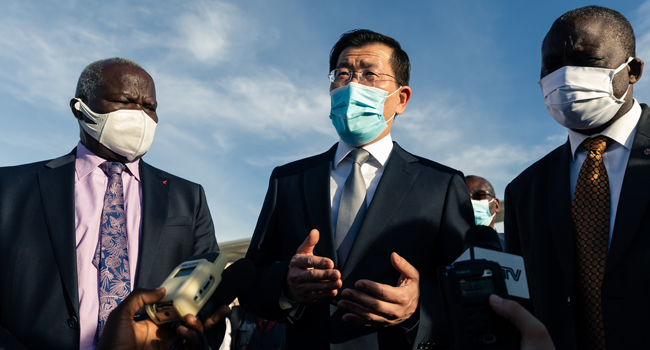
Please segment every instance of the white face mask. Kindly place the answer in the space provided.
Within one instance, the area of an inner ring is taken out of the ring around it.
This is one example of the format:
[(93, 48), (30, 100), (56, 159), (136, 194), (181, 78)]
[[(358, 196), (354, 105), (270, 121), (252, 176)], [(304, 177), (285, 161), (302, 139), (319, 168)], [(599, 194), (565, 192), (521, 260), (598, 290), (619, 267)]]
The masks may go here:
[(583, 130), (598, 127), (608, 122), (616, 113), (625, 101), (627, 92), (619, 99), (614, 96), (612, 82), (614, 75), (625, 68), (634, 57), (630, 57), (627, 61), (616, 69), (570, 66), (563, 67), (542, 78), (538, 83), (542, 90), (548, 113), (552, 116), (555, 121), (567, 128), (579, 130)]
[(89, 109), (80, 99), (76, 98), (75, 108), (96, 124), (87, 123), (79, 119), (80, 126), (92, 137), (100, 143), (112, 151), (127, 158), (130, 162), (145, 154), (148, 150), (152, 143), (157, 123), (142, 110), (119, 110), (105, 114), (98, 114)]

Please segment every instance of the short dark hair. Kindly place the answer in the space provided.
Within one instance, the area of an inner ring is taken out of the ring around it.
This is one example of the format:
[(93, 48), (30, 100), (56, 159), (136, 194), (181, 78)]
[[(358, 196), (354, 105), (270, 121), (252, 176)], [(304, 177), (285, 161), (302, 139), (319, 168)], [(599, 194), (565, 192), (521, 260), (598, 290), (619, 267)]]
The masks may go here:
[(371, 44), (380, 43), (385, 45), (393, 50), (390, 60), (391, 67), (395, 74), (399, 84), (402, 86), (408, 86), (410, 79), (410, 63), (408, 55), (403, 51), (399, 42), (392, 38), (382, 34), (366, 29), (357, 29), (346, 32), (342, 35), (337, 43), (335, 44), (330, 53), (330, 71), (335, 69), (341, 53), (348, 47), (355, 47), (360, 48)]
[(626, 17), (617, 11), (601, 6), (593, 5), (579, 8), (567, 12), (558, 18), (555, 23), (572, 21), (578, 18), (602, 18), (607, 20), (610, 25), (609, 32), (618, 39), (626, 53), (627, 57), (636, 57), (636, 47), (634, 30)]
[(486, 179), (482, 177), (475, 175), (469, 175), (465, 177), (465, 181), (468, 181), (474, 179), (479, 179), (483, 181), (484, 181), (488, 188), (491, 195), (492, 193), (493, 197), (493, 198), (497, 198), (493, 196), (495, 196), (494, 188), (490, 182)]

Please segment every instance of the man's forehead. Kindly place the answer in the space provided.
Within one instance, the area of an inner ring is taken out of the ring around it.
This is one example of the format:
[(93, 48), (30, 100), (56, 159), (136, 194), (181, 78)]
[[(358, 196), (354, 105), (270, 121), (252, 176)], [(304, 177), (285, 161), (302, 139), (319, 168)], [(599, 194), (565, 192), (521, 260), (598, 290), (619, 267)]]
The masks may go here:
[(382, 43), (372, 43), (359, 47), (355, 46), (351, 46), (344, 49), (341, 53), (338, 59), (337, 66), (346, 65), (353, 63), (369, 66), (385, 64), (388, 64), (392, 54), (393, 49)]
[(118, 81), (124, 83), (136, 83), (140, 81), (153, 82), (153, 80), (147, 72), (141, 68), (121, 63), (109, 63), (111, 62), (105, 64), (102, 68), (101, 73), (104, 81)]
[(485, 191), (489, 190), (489, 187), (488, 187), (486, 182), (479, 178), (471, 178), (466, 181), (466, 185), (468, 189), (470, 192), (478, 190), (485, 190)]
[(578, 50), (596, 45), (616, 45), (618, 42), (611, 28), (610, 20), (605, 18), (591, 17), (577, 17), (566, 20), (555, 22), (545, 37), (543, 48), (553, 50), (561, 50), (568, 46)]

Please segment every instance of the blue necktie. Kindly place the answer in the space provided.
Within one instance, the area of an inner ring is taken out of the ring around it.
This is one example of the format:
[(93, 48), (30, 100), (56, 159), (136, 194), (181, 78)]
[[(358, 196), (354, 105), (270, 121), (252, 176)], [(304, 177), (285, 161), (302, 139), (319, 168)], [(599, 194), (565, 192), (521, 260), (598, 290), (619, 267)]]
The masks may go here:
[(110, 178), (104, 199), (99, 239), (94, 258), (92, 262), (99, 271), (99, 306), (98, 325), (96, 338), (100, 337), (109, 314), (131, 291), (130, 272), (127, 247), (128, 243), (126, 234), (123, 186), (121, 176), (125, 166), (121, 163), (115, 162), (104, 162), (99, 166), (106, 174)]

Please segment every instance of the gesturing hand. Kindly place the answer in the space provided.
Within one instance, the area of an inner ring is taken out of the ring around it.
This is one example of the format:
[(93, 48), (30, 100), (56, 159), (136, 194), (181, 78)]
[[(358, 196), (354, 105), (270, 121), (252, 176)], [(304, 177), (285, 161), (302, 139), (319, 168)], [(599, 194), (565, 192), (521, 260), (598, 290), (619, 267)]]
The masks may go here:
[(363, 279), (356, 282), (354, 289), (350, 288), (343, 290), (341, 294), (342, 299), (338, 303), (338, 307), (350, 312), (343, 315), (343, 320), (366, 326), (389, 326), (404, 323), (403, 326), (410, 328), (419, 320), (419, 313), (416, 313), (419, 300), (419, 272), (409, 263), (396, 253), (392, 253), (391, 262), (401, 275), (395, 287)]
[(328, 258), (313, 255), (313, 250), (319, 239), (319, 230), (313, 229), (305, 240), (299, 247), (296, 253), (291, 259), (286, 277), (286, 281), (285, 296), (290, 299), (302, 303), (311, 303), (319, 299), (331, 298), (337, 295), (337, 289), (342, 286), (341, 275), (339, 271), (334, 268), (334, 264), (332, 260)]

